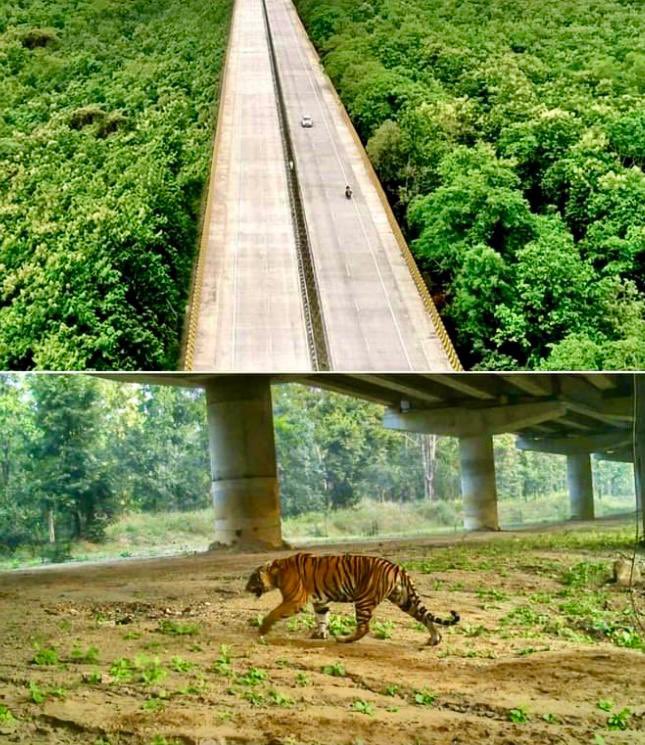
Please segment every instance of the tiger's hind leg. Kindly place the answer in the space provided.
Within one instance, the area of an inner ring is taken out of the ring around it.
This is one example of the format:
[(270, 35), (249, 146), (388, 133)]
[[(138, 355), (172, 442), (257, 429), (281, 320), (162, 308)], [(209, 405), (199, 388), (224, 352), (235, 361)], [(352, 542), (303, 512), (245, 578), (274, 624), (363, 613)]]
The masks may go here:
[(327, 639), (329, 634), (328, 631), (329, 607), (325, 604), (314, 603), (314, 609), (316, 621), (316, 629), (311, 633), (311, 638), (316, 639)]
[(355, 601), (355, 611), (357, 626), (356, 631), (351, 635), (340, 637), (336, 637), (336, 642), (347, 643), (357, 641), (364, 637), (368, 632), (372, 615), (376, 605), (371, 599), (359, 600)]
[(302, 604), (292, 601), (283, 601), (281, 604), (267, 614), (260, 625), (259, 632), (262, 636), (266, 635), (274, 624), (278, 621), (296, 614), (302, 609)]
[(441, 635), (432, 620), (433, 616), (422, 604), (418, 595), (414, 590), (410, 591), (404, 586), (397, 586), (388, 597), (388, 599), (406, 613), (425, 626), (428, 630), (430, 634), (427, 645), (432, 646), (438, 645), (441, 641)]

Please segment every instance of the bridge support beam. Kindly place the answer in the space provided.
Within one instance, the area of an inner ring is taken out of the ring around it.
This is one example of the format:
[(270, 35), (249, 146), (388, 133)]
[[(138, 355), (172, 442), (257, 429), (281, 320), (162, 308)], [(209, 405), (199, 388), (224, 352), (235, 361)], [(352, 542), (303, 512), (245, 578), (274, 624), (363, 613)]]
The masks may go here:
[(214, 542), (225, 545), (253, 548), (278, 547), (282, 545), (279, 493), (271, 400), (270, 377), (259, 375), (232, 375), (209, 381), (206, 386), (209, 444), (212, 480), (211, 491), (215, 513)]
[(567, 455), (567, 479), (570, 501), (571, 519), (578, 520), (594, 520), (594, 499), (591, 460), (590, 453), (576, 453)]
[(461, 482), (464, 507), (464, 527), (468, 530), (499, 530), (496, 483), (493, 444), (492, 435), (478, 435), (459, 437)]

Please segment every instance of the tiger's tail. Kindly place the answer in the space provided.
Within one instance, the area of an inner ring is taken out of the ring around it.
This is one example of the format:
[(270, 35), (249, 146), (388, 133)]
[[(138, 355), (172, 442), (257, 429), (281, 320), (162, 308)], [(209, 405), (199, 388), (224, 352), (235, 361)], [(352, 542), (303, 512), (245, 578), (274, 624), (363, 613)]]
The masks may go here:
[(410, 578), (406, 572), (401, 569), (400, 586), (398, 597), (391, 597), (402, 610), (410, 615), (423, 624), (432, 631), (432, 624), (444, 626), (452, 626), (460, 622), (460, 616), (455, 610), (450, 610), (450, 618), (443, 618), (436, 616), (425, 607)]

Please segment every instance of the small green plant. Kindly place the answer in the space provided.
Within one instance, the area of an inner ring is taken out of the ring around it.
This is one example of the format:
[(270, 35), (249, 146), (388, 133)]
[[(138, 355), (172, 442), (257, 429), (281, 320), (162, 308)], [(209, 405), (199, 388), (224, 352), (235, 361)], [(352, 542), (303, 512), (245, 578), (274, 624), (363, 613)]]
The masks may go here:
[(313, 615), (309, 613), (301, 613), (288, 620), (287, 627), (288, 631), (293, 632), (304, 630), (312, 630), (315, 626), (315, 619)]
[(284, 708), (288, 708), (294, 705), (294, 700), (288, 696), (285, 695), (274, 689), (269, 691), (268, 696), (269, 702), (273, 705)]
[(591, 585), (598, 585), (603, 580), (608, 578), (608, 571), (605, 562), (580, 562), (565, 570), (561, 578), (563, 584), (573, 587), (582, 588)]
[(175, 636), (194, 635), (199, 634), (199, 626), (196, 624), (184, 624), (168, 619), (163, 619), (159, 622), (158, 631), (163, 634)]
[(249, 619), (249, 625), (252, 627), (258, 627), (261, 625), (263, 618), (262, 614), (257, 614), (257, 615)]
[(36, 704), (42, 704), (46, 699), (46, 693), (34, 682), (30, 680), (29, 687), (29, 696), (31, 701)]
[(352, 633), (356, 627), (356, 623), (355, 619), (349, 616), (330, 614), (328, 625), (329, 632), (334, 636), (343, 636)]
[(345, 668), (341, 662), (337, 662), (329, 665), (323, 666), (322, 672), (328, 675), (336, 677), (346, 677), (346, 672)]
[(208, 691), (210, 687), (208, 681), (204, 677), (200, 676), (197, 680), (190, 684), (178, 690), (183, 695), (204, 695)]
[(243, 675), (237, 677), (237, 682), (243, 685), (252, 687), (264, 682), (268, 679), (268, 675), (266, 671), (258, 668), (252, 667)]
[(399, 692), (399, 686), (396, 684), (389, 684), (385, 689), (385, 695), (390, 696), (394, 696), (398, 694)]
[(52, 688), (47, 691), (47, 694), (52, 697), (61, 699), (65, 699), (67, 694), (67, 689), (61, 686), (57, 686)]
[(220, 653), (219, 657), (213, 664), (211, 670), (219, 675), (230, 677), (233, 673), (231, 665), (231, 650), (229, 646), (222, 644), (219, 649)]
[(372, 630), (375, 637), (379, 639), (388, 639), (392, 638), (393, 632), (395, 627), (393, 622), (389, 621), (382, 622), (376, 621), (372, 626)]
[(508, 720), (516, 724), (521, 724), (529, 722), (530, 717), (526, 710), (522, 707), (517, 707), (509, 710), (508, 715)]
[(528, 596), (528, 600), (533, 603), (540, 604), (548, 604), (552, 602), (553, 598), (552, 594), (541, 592), (537, 592), (539, 593), (534, 593)]
[(375, 708), (373, 704), (369, 702), (359, 699), (353, 701), (351, 705), (352, 710), (366, 715), (371, 716), (375, 713)]
[(179, 656), (174, 656), (171, 660), (170, 665), (171, 669), (176, 672), (187, 672), (191, 670), (194, 666), (191, 662), (185, 660)]
[(127, 658), (119, 658), (112, 663), (109, 670), (110, 675), (113, 680), (118, 683), (127, 683), (133, 680), (134, 672), (132, 662)]
[(606, 712), (610, 712), (614, 706), (614, 702), (610, 700), (599, 700), (596, 705), (598, 709)]
[(102, 682), (102, 673), (99, 671), (91, 671), (83, 674), (83, 681), (89, 684), (98, 684)]
[(152, 685), (160, 682), (166, 678), (167, 672), (161, 665), (158, 657), (152, 659), (148, 658), (144, 655), (135, 656), (134, 665), (138, 672), (138, 680), (146, 685)]
[(430, 706), (436, 701), (437, 697), (436, 695), (431, 693), (424, 689), (420, 690), (416, 690), (413, 695), (413, 700), (415, 704), (422, 706)]
[(142, 636), (141, 632), (133, 631), (129, 631), (123, 635), (123, 639), (127, 641), (128, 640), (137, 640), (141, 638)]
[(494, 589), (478, 589), (476, 594), (479, 599), (483, 601), (503, 601), (508, 599), (508, 595), (502, 591), (492, 588)]
[(152, 697), (143, 702), (142, 708), (146, 711), (157, 712), (163, 710), (165, 707), (165, 702), (161, 699), (157, 697)]
[(15, 718), (10, 711), (5, 705), (0, 704), (0, 723), (5, 724), (14, 722)]
[(550, 713), (546, 713), (542, 715), (542, 719), (546, 722), (551, 724), (555, 724), (559, 723), (559, 719), (554, 714)]
[(622, 731), (627, 729), (629, 720), (631, 717), (631, 712), (629, 708), (623, 708), (623, 709), (610, 715), (607, 720), (607, 727), (611, 730), (620, 730)]
[(466, 624), (462, 628), (462, 633), (467, 637), (479, 637), (483, 635), (489, 633), (486, 627), (480, 624), (475, 626)]
[(50, 666), (57, 665), (59, 661), (58, 653), (54, 647), (45, 647), (43, 648), (38, 648), (32, 660), (33, 664), (41, 666)]
[(634, 649), (641, 649), (645, 651), (645, 639), (637, 632), (632, 628), (616, 628), (610, 630), (608, 634), (609, 638), (616, 646)]
[(265, 703), (265, 699), (264, 695), (258, 692), (251, 690), (244, 692), (243, 698), (249, 702), (253, 706), (257, 707), (261, 706)]
[(71, 653), (71, 658), (73, 662), (78, 663), (96, 664), (99, 660), (99, 652), (97, 648), (93, 646), (89, 646), (85, 652), (79, 647), (74, 647)]
[(219, 721), (224, 722), (231, 720), (233, 716), (231, 712), (227, 711), (218, 711), (220, 712), (216, 712), (216, 716)]
[(306, 673), (302, 672), (298, 672), (295, 679), (296, 685), (302, 687), (309, 686), (311, 683), (311, 679)]
[(523, 626), (535, 626), (544, 624), (550, 619), (547, 615), (538, 613), (533, 609), (527, 606), (519, 606), (511, 611), (501, 619), (502, 625), (513, 624)]

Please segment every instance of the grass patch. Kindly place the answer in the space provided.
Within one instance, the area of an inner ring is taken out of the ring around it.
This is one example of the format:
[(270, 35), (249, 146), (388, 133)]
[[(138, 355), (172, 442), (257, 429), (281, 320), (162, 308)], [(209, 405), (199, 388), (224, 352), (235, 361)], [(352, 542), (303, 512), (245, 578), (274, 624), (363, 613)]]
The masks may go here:
[(59, 655), (55, 648), (51, 647), (38, 648), (32, 660), (32, 664), (40, 666), (56, 666), (59, 662)]
[(323, 666), (322, 672), (328, 675), (335, 677), (344, 677), (347, 675), (346, 670), (343, 664), (338, 662)]
[(159, 622), (158, 631), (163, 634), (173, 636), (188, 636), (197, 635), (199, 632), (199, 624), (186, 624), (167, 619), (164, 619)]
[(16, 719), (8, 708), (4, 705), (0, 704), (0, 724), (8, 724), (16, 721)]

